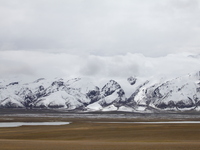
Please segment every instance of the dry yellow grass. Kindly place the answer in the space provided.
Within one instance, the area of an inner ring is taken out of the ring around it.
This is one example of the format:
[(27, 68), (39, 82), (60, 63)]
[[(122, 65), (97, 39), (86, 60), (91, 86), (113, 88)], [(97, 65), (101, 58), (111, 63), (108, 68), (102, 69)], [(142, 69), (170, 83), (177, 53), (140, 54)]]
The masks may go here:
[(197, 142), (186, 142), (182, 143), (178, 142), (171, 143), (170, 141), (169, 143), (163, 142), (115, 142), (111, 142), (91, 141), (61, 141), (53, 140), (54, 141), (41, 140), (0, 140), (0, 144), (1, 150), (199, 150), (200, 144)]
[[(95, 120), (85, 119), (68, 119), (58, 118), (53, 120), (52, 118), (22, 118), (11, 118), (15, 121), (73, 121), (73, 123), (69, 125), (53, 126), (26, 126), (10, 128), (0, 128), (0, 150), (68, 150), (162, 150), (200, 150), (200, 124), (130, 124), (108, 123), (97, 123), (89, 122)], [(101, 119), (100, 121), (104, 121), (106, 120)], [(1, 118), (0, 121), (5, 119)], [(105, 121), (109, 121), (108, 119)]]

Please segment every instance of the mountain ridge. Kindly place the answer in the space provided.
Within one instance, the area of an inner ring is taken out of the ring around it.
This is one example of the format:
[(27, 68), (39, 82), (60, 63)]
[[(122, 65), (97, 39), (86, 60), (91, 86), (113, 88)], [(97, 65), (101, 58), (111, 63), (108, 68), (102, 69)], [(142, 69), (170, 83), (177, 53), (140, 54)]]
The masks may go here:
[(26, 83), (22, 83), (18, 81), (7, 83), (3, 79), (0, 83), (0, 108), (23, 108), (32, 109), (36, 108), (45, 109), (63, 109), (71, 111), (118, 111), (141, 112), (168, 111), (186, 111), (191, 110), (200, 111), (200, 70), (199, 72), (166, 80), (151, 79), (141, 80), (135, 76), (127, 78), (127, 85), (131, 86), (132, 90), (131, 96), (127, 96), (126, 92), (118, 82), (112, 79), (110, 80), (101, 87), (94, 85), (91, 80), (82, 78), (75, 78), (68, 80), (57, 78), (53, 80), (49, 80), (44, 78), (40, 78), (32, 82)]

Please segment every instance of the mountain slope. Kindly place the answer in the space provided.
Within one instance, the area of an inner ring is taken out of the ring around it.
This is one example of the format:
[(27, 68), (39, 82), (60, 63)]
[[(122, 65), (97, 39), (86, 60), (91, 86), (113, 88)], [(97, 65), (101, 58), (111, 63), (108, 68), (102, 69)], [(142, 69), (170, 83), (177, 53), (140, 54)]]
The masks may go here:
[(167, 110), (191, 110), (196, 108), (199, 106), (200, 92), (199, 93), (200, 85), (200, 74), (198, 71), (198, 73), (191, 75), (180, 77), (170, 80), (164, 82), (158, 83), (152, 85), (150, 84), (145, 85), (147, 86), (143, 86), (138, 89), (137, 93), (132, 95), (132, 100), (136, 102), (138, 106), (139, 105), (150, 106), (155, 108)]
[(123, 111), (146, 112), (153, 112), (157, 110), (172, 111), (200, 110), (200, 72), (197, 73), (171, 79), (154, 78), (146, 79), (131, 77), (127, 79), (126, 83), (123, 83), (123, 88), (127, 84), (132, 92), (131, 96), (127, 98), (126, 92), (118, 82), (114, 80), (110, 80), (101, 87), (94, 85), (88, 78), (76, 78), (68, 80), (56, 78), (52, 80), (41, 78), (33, 82), (25, 83), (20, 81), (10, 82), (3, 80), (0, 83), (0, 108), (25, 108), (29, 109), (36, 108), (52, 108), (56, 109), (61, 108), (67, 110), (92, 111)]

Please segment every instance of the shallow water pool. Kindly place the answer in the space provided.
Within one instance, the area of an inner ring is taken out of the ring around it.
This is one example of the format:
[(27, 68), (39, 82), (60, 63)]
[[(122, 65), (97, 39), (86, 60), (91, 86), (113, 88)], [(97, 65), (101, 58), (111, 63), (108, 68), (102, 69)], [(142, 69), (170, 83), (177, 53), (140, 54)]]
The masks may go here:
[(29, 125), (32, 126), (47, 125), (66, 125), (71, 123), (69, 122), (1, 122), (0, 125), (0, 127), (17, 127), (27, 125), (25, 126)]

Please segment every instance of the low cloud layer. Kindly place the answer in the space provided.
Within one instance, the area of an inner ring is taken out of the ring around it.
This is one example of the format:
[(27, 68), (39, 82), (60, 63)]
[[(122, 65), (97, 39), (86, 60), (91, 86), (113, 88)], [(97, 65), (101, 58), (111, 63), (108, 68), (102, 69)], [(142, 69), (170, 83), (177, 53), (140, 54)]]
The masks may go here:
[(0, 51), (0, 78), (6, 78), (12, 76), (24, 77), (25, 76), (30, 78), (35, 79), (43, 77), (47, 78), (62, 77), (67, 78), (84, 77), (95, 78), (96, 80), (103, 79), (126, 79), (131, 76), (142, 77), (148, 78), (154, 76), (165, 77), (169, 78), (172, 77), (176, 77), (197, 71), (199, 71), (200, 61), (199, 55), (187, 53), (171, 54), (164, 57), (156, 57), (158, 58), (146, 57), (141, 54), (135, 54), (127, 53), (126, 55), (106, 56), (97, 56), (93, 55), (85, 56), (72, 55), (64, 53), (49, 53), (45, 52), (23, 51)]

